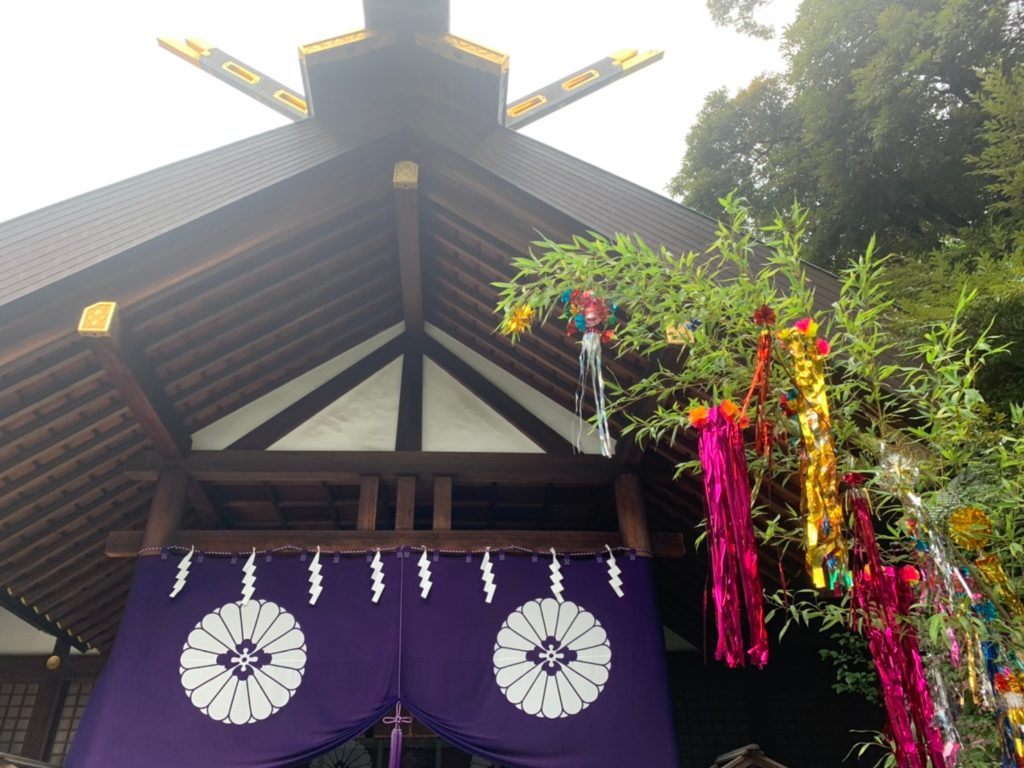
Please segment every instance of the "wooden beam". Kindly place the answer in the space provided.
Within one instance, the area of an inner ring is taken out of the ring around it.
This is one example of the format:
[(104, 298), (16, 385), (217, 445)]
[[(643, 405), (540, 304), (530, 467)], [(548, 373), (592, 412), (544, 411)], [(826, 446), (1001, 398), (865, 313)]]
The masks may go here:
[(414, 527), (416, 476), (402, 476), (397, 479), (395, 518), (395, 530), (400, 531), (412, 531)]
[(439, 476), (434, 478), (432, 529), (437, 530), (450, 530), (452, 526), (452, 493), (453, 485), (451, 477)]
[(400, 278), (403, 300), (403, 311), (406, 330), (416, 336), (422, 335), (424, 324), (423, 315), (418, 194), (418, 165), (410, 161), (400, 161), (394, 165), (393, 181), (400, 270)]
[[(120, 321), (116, 302), (99, 302), (84, 308), (77, 330), (99, 361), (108, 378), (120, 394), (159, 455), (166, 461), (182, 460), (190, 450), (191, 439), (184, 423), (177, 413), (170, 399)], [(206, 516), (221, 518), (220, 512), (197, 483), (190, 483), (187, 492), (189, 501), (195, 509)]]
[(571, 443), (542, 420), (503, 391), (437, 341), (426, 336), (423, 341), (427, 356), (489, 406), (500, 414), (527, 437), (548, 453), (572, 453), (573, 448)]
[(160, 472), (142, 540), (142, 547), (159, 549), (165, 547), (172, 538), (180, 523), (184, 512), (188, 476), (183, 470), (175, 468), (167, 468)]
[(295, 402), (231, 444), (228, 450), (264, 450), (360, 384), (398, 357), (406, 347), (406, 337), (397, 336)]
[[(359, 485), (362, 475), (379, 475), (390, 480), (402, 475), (430, 478), (439, 475), (451, 476), (455, 482), (466, 484), (485, 484), (495, 482), (505, 484), (591, 486), (611, 483), (618, 471), (613, 462), (598, 455), (558, 455), (503, 453), (351, 451), (194, 451), (179, 465), (197, 480), (226, 483), (272, 482), (277, 483), (324, 483)], [(162, 461), (155, 453), (145, 452), (134, 456), (127, 462), (126, 475), (133, 480), (155, 481), (161, 469), (175, 464)]]
[(420, 347), (407, 349), (403, 358), (401, 384), (396, 437), (396, 451), (420, 451), (422, 447), (423, 397), (423, 356)]
[(651, 536), (648, 529), (645, 506), (639, 478), (636, 474), (619, 475), (615, 480), (616, 509), (623, 546), (640, 551), (651, 549)]
[(85, 308), (78, 326), (78, 332), (99, 360), (108, 378), (125, 400), (159, 455), (166, 460), (182, 459), (187, 453), (191, 442), (187, 431), (162, 387), (150, 371), (120, 322), (116, 302), (97, 302)]
[[(361, 552), (398, 547), (450, 549), (481, 552), (489, 547), (493, 550), (520, 548), (535, 552), (546, 552), (551, 548), (564, 553), (597, 553), (604, 550), (605, 545), (616, 547), (627, 546), (619, 532), (606, 532), (468, 530), (440, 531), (390, 531), (276, 530), (270, 531), (216, 530), (210, 531), (178, 530), (171, 545), (180, 548), (194, 548), (203, 551), (248, 553), (253, 547), (260, 551), (291, 547), (298, 551), (310, 551), (319, 546), (323, 552)], [(153, 553), (141, 552), (142, 533), (138, 531), (114, 531), (108, 537), (106, 555), (113, 558), (130, 558)], [(683, 534), (659, 533), (651, 536), (651, 550), (637, 550), (639, 554), (674, 558), (684, 556)]]
[(360, 489), (357, 517), (357, 530), (362, 531), (375, 531), (379, 504), (380, 486), (380, 478), (376, 476), (364, 476), (359, 479)]

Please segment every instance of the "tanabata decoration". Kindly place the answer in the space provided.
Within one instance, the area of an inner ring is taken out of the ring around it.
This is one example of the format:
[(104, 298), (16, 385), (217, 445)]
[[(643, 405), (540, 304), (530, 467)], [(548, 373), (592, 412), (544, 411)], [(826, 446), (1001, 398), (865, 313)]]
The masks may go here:
[(576, 289), (564, 291), (561, 301), (565, 308), (563, 317), (567, 322), (567, 335), (582, 334), (579, 364), (579, 377), (575, 401), (575, 410), (577, 418), (576, 447), (580, 452), (583, 429), (583, 404), (588, 383), (594, 395), (595, 422), (602, 455), (609, 458), (613, 455), (608, 423), (607, 407), (602, 369), (602, 345), (614, 339), (614, 328), (618, 324), (617, 305), (609, 302), (592, 291)]
[(818, 327), (812, 318), (806, 318), (778, 333), (789, 352), (793, 363), (792, 373), (797, 393), (796, 404), (802, 438), (801, 483), (801, 510), (805, 520), (806, 546), (806, 564), (815, 587), (830, 589), (837, 594), (852, 583), (847, 562), (847, 549), (843, 533), (842, 509), (839, 497), (835, 447), (825, 386), (824, 361), (830, 350), (829, 342), (816, 336)]
[[(716, 407), (691, 409), (689, 417), (691, 425), (699, 430), (699, 454), (703, 471), (712, 577), (712, 592), (718, 636), (715, 657), (731, 667), (745, 666), (747, 656), (751, 664), (762, 668), (768, 660), (768, 643), (763, 610), (763, 592), (758, 569), (756, 547), (751, 516), (751, 492), (741, 429), (743, 418), (738, 407), (728, 399)], [(747, 616), (749, 644), (745, 655), (741, 616), (741, 593)]]
[(528, 329), (532, 323), (535, 313), (534, 309), (527, 305), (520, 305), (511, 311), (506, 317), (500, 326), (500, 330), (503, 335), (517, 335), (522, 333)]
[(773, 442), (773, 426), (768, 416), (768, 406), (772, 359), (772, 328), (776, 321), (776, 315), (773, 309), (767, 305), (763, 305), (754, 312), (753, 321), (762, 328), (759, 338), (755, 370), (743, 407), (743, 414), (747, 412), (752, 399), (756, 395), (754, 426), (755, 430), (755, 449), (757, 453), (770, 459)]
[(1002, 666), (993, 676), (993, 685), (1000, 699), (1001, 709), (1000, 715), (1003, 734), (1003, 754), (1001, 768), (1024, 768), (1024, 671), (1019, 670), (1015, 672), (1008, 666)]
[(928, 758), (934, 768), (948, 765), (948, 753), (941, 734), (933, 723), (935, 712), (914, 630), (907, 620), (913, 600), (911, 585), (920, 581), (920, 573), (910, 565), (897, 570), (882, 563), (874, 532), (869, 499), (863, 488), (864, 476), (849, 472), (844, 478), (847, 488), (844, 498), (854, 525), (853, 591), (852, 596), (853, 607), (859, 612), (858, 625), (867, 642), (879, 679), (898, 768), (926, 768)]

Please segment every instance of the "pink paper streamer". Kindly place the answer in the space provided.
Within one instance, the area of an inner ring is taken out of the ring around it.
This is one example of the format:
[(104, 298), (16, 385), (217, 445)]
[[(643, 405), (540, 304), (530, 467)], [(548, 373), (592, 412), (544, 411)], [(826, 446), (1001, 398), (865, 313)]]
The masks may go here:
[(703, 470), (708, 523), (708, 536), (711, 555), (712, 591), (718, 635), (715, 658), (734, 668), (745, 665), (740, 593), (746, 609), (750, 643), (746, 653), (751, 663), (760, 668), (768, 662), (768, 647), (763, 608), (763, 592), (757, 565), (757, 553), (750, 512), (751, 496), (742, 435), (737, 425), (718, 408), (710, 409), (699, 439), (699, 452)]
[(910, 586), (898, 576), (894, 568), (882, 565), (873, 527), (869, 503), (862, 489), (855, 488), (848, 492), (848, 502), (853, 514), (856, 534), (854, 604), (862, 613), (862, 632), (866, 639), (879, 676), (898, 768), (924, 768), (926, 754), (934, 768), (940, 768), (948, 763), (941, 736), (934, 723), (935, 713), (915, 633), (905, 619), (914, 603)]

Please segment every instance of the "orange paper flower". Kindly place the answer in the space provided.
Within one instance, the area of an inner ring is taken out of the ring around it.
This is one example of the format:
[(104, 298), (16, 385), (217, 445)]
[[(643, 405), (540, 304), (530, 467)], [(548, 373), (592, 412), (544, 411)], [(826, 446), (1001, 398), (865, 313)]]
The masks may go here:
[(703, 427), (707, 422), (709, 414), (709, 408), (705, 406), (699, 406), (690, 409), (688, 416), (690, 425), (698, 429)]
[(723, 400), (720, 406), (720, 410), (729, 420), (735, 420), (740, 410), (738, 406), (730, 400)]

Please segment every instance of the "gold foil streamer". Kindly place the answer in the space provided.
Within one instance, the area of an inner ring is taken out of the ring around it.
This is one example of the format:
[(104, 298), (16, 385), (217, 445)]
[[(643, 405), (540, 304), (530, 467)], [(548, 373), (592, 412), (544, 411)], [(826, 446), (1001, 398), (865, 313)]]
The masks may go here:
[(786, 345), (792, 357), (794, 382), (799, 393), (798, 406), (804, 457), (801, 468), (801, 508), (805, 521), (806, 547), (805, 562), (815, 587), (837, 589), (848, 584), (849, 578), (846, 541), (843, 536), (843, 517), (839, 494), (834, 440), (830, 426), (828, 401), (825, 388), (824, 357), (819, 351), (813, 334), (816, 327), (811, 323), (810, 335), (792, 327), (781, 331), (778, 336)]
[(948, 532), (951, 539), (960, 547), (967, 550), (980, 550), (986, 547), (990, 540), (992, 532), (992, 524), (987, 514), (977, 507), (965, 506), (957, 509), (950, 515), (948, 523)]
[(1024, 606), (1013, 590), (1000, 560), (997, 555), (984, 555), (975, 559), (974, 564), (984, 580), (990, 584), (1012, 612), (1018, 616), (1024, 615)]

